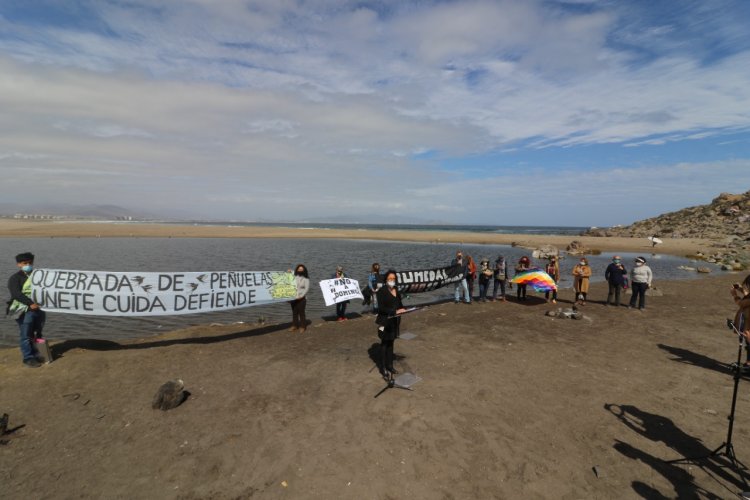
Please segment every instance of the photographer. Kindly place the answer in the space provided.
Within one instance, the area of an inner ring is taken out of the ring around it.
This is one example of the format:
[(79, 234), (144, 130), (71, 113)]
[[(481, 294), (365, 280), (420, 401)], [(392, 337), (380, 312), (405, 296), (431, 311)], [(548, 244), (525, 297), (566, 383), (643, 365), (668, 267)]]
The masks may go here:
[[(731, 290), (731, 294), (738, 308), (734, 318), (734, 325), (750, 342), (750, 276), (749, 274), (741, 284), (734, 284)], [(743, 370), (750, 370), (750, 347), (746, 347), (748, 357), (743, 366)]]

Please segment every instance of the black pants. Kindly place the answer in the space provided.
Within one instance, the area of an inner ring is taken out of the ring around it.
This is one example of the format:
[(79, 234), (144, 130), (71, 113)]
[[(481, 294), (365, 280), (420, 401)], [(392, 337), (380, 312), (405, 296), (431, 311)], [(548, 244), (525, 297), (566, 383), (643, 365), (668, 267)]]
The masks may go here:
[(636, 304), (636, 299), (638, 302), (638, 309), (645, 309), (645, 294), (648, 287), (648, 283), (631, 282), (632, 295), (630, 301), (630, 306), (635, 308)]
[(616, 306), (620, 306), (620, 296), (622, 288), (622, 285), (618, 284), (609, 283), (609, 290), (608, 294), (607, 303), (608, 304), (612, 303), (614, 297), (614, 303)]
[[(557, 300), (557, 290), (552, 290), (552, 300)], [(548, 290), (546, 293), (545, 291), (545, 299), (549, 299), (550, 293)]]
[(348, 302), (349, 301), (344, 301), (346, 302), (341, 302), (336, 304), (336, 312), (337, 318), (343, 318), (345, 317), (345, 313)]
[(381, 342), (381, 366), (383, 370), (393, 371), (394, 347), (395, 339), (388, 340), (384, 339)]
[(520, 300), (525, 300), (526, 298), (526, 289), (527, 285), (525, 284), (518, 284), (517, 287), (517, 298)]
[(306, 328), (306, 318), (305, 314), (306, 302), (306, 297), (302, 297), (301, 299), (297, 299), (290, 302), (292, 310), (292, 321), (293, 327), (302, 329)]

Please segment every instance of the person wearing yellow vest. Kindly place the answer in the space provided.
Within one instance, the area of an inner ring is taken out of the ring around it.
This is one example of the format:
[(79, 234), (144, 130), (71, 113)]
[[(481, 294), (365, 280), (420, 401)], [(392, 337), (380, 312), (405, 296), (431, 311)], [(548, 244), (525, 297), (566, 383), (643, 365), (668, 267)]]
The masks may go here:
[(19, 341), (24, 365), (35, 368), (41, 366), (39, 358), (34, 346), (35, 336), (41, 338), (45, 320), (45, 312), (31, 298), (31, 274), (33, 270), (34, 255), (28, 252), (16, 255), (16, 260), (19, 271), (11, 276), (7, 283), (11, 298), (7, 312), (14, 315), (19, 328)]

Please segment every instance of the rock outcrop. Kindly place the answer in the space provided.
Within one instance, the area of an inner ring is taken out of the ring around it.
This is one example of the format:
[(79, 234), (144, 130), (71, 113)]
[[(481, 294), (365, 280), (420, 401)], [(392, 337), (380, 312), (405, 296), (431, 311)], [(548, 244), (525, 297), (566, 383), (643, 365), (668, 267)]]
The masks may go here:
[(636, 222), (628, 226), (619, 226), (607, 228), (593, 228), (583, 234), (587, 236), (610, 237), (630, 237), (643, 238), (654, 236), (666, 241), (671, 238), (698, 238), (716, 241), (716, 246), (723, 250), (707, 256), (700, 255), (695, 258), (726, 264), (733, 269), (746, 268), (750, 265), (750, 191), (743, 194), (722, 193), (709, 204), (684, 209)]

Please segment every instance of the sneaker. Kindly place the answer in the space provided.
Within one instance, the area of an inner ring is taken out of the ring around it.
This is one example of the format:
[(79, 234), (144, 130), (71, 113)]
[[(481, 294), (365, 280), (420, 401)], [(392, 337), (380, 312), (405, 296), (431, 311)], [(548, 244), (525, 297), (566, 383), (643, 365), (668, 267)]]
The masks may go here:
[(552, 299), (551, 302), (552, 304), (556, 304), (558, 302), (554, 299)]
[(23, 364), (28, 367), (35, 368), (42, 366), (40, 362), (34, 358), (24, 359)]

